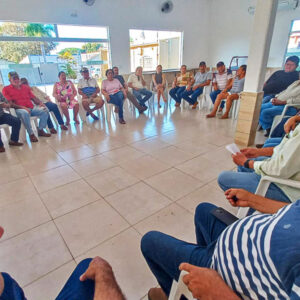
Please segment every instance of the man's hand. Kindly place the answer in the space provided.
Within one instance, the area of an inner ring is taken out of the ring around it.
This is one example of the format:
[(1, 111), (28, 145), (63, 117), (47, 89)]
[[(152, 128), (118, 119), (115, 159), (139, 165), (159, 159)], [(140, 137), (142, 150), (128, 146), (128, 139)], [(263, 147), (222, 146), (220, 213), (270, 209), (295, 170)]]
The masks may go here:
[(289, 118), (287, 122), (286, 122), (284, 126), (284, 130), (287, 134), (288, 133), (292, 130), (294, 130), (297, 124), (300, 120), (300, 116), (295, 116), (290, 118)]
[(91, 95), (92, 98), (96, 98), (97, 97), (97, 93), (96, 92)]
[(247, 161), (247, 157), (242, 153), (238, 152), (239, 153), (233, 154), (232, 155), (233, 160), (236, 165), (243, 166), (246, 161)]
[(108, 95), (104, 95), (107, 102), (111, 101), (110, 100), (110, 96), (107, 94)]
[(24, 106), (21, 107), (23, 108), (20, 108), (25, 110), (30, 114), (31, 114), (31, 110), (28, 108)]
[(88, 95), (87, 95), (83, 93), (82, 95), (82, 99), (88, 99)]
[(9, 103), (1, 102), (0, 105), (2, 108), (10, 108), (10, 104)]
[(188, 271), (186, 272), (190, 273), (183, 277), (183, 281), (191, 292), (194, 298), (204, 300), (234, 300), (239, 299), (235, 293), (228, 287), (221, 277), (216, 271), (211, 269), (198, 267), (191, 265), (187, 263), (182, 263), (179, 267), (180, 270)]
[(96, 279), (101, 281), (114, 275), (111, 267), (108, 262), (103, 259), (99, 257), (95, 257), (90, 263), (88, 268), (80, 277), (80, 281), (85, 281), (89, 279), (92, 280), (96, 281)]
[(189, 91), (191, 90), (191, 85), (187, 85), (186, 90)]
[(246, 156), (248, 158), (255, 158), (259, 156), (259, 152), (257, 148), (243, 148), (245, 149), (241, 149), (240, 152)]
[(198, 85), (199, 86), (195, 86), (191, 89), (194, 91), (200, 86)]
[(275, 106), (286, 105), (286, 101), (282, 101), (277, 99), (278, 98), (273, 98), (272, 100), (272, 104)]
[(243, 189), (229, 189), (225, 191), (225, 195), (229, 202), (233, 207), (249, 207), (250, 203), (249, 203), (253, 194)]

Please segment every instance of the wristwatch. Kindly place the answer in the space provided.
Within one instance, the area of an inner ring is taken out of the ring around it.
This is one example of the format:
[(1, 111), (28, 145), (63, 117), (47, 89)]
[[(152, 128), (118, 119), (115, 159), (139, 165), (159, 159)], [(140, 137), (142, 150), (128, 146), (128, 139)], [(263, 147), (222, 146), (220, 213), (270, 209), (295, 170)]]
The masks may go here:
[(250, 159), (247, 159), (243, 166), (246, 168), (249, 168), (249, 165)]

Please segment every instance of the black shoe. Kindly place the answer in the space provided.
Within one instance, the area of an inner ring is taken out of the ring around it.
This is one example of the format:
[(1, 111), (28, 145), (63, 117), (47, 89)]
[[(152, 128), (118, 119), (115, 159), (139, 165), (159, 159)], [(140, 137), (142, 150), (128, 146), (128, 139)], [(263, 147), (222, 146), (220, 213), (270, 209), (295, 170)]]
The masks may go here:
[(269, 137), (271, 129), (269, 127), (267, 130), (266, 128), (266, 133), (264, 135), (265, 137)]
[(87, 118), (90, 114), (89, 112), (86, 112), (86, 113)]
[(263, 129), (261, 125), (259, 125), (257, 131), (262, 131)]

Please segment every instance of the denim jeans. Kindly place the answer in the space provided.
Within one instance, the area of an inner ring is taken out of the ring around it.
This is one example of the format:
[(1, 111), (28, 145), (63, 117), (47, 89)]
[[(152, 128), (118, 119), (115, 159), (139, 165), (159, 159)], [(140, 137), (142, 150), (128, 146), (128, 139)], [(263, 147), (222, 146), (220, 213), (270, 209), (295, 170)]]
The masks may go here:
[[(218, 179), (218, 183), (221, 188), (225, 191), (231, 188), (244, 189), (252, 193), (255, 193), (260, 180), (261, 176), (254, 172), (250, 173), (244, 172), (224, 171), (220, 173)], [(291, 201), (277, 185), (271, 183), (269, 187), (265, 197), (271, 199), (290, 203)]]
[(197, 100), (198, 96), (202, 94), (203, 90), (203, 89), (204, 88), (201, 87), (197, 88), (197, 89), (193, 91), (193, 89), (189, 90), (190, 91), (185, 90), (182, 94), (182, 98), (186, 100), (189, 104), (193, 105)]
[(110, 99), (109, 104), (113, 104), (117, 106), (118, 108), (119, 119), (123, 119), (123, 104), (124, 96), (123, 92), (120, 91), (112, 95), (109, 95)]
[[(56, 104), (52, 102), (46, 102), (45, 104), (49, 111), (54, 113), (55, 116), (60, 126), (64, 124), (62, 117), (58, 108), (57, 104)], [(50, 115), (50, 113), (47, 122), (48, 128), (50, 129), (54, 128)]]
[(139, 91), (133, 89), (133, 93), (135, 97), (136, 97), (138, 101), (141, 106), (145, 106), (145, 104), (152, 96), (152, 92), (148, 90), (145, 88), (141, 89), (137, 90)]
[[(214, 104), (218, 95), (221, 93), (221, 90), (215, 90), (217, 91), (213, 91), (210, 93), (210, 97), (213, 103)], [(224, 100), (223, 102), (222, 100), (220, 108), (221, 107), (223, 109), (225, 104)]]
[[(20, 129), (21, 125), (21, 120), (16, 117), (12, 116), (11, 114), (5, 113), (0, 117), (0, 125), (5, 124), (6, 124), (12, 127), (11, 138), (10, 136), (11, 141), (18, 142), (19, 138)], [(1, 137), (1, 133), (0, 135), (0, 146), (3, 147), (3, 143)]]
[(271, 99), (275, 97), (275, 95), (273, 94), (268, 94), (264, 95), (264, 96), (262, 100), (262, 104), (264, 104), (270, 102)]
[(272, 138), (283, 138), (285, 134), (284, 127), (285, 124), (290, 117), (284, 117), (280, 123), (274, 128), (270, 136)]
[[(261, 105), (261, 110), (260, 114), (259, 123), (262, 127), (264, 129), (268, 129), (272, 127), (272, 125), (274, 117), (281, 114), (285, 107), (284, 105), (274, 105), (270, 102)], [(289, 107), (287, 110), (287, 114), (291, 116), (292, 116), (296, 115), (297, 111), (297, 109), (293, 107)]]
[(41, 130), (47, 127), (47, 121), (49, 116), (49, 112), (47, 108), (41, 107), (35, 107), (32, 109), (30, 109), (31, 113), (30, 114), (24, 109), (16, 109), (16, 113), (18, 117), (19, 118), (20, 118), (24, 125), (29, 135), (33, 134), (33, 131), (31, 125), (30, 118), (31, 116), (35, 116), (39, 117), (39, 124), (38, 129)]
[(180, 104), (181, 102), (182, 96), (186, 88), (185, 86), (181, 87), (177, 87), (173, 88), (169, 91), (169, 95), (175, 100), (175, 102)]
[(169, 294), (173, 279), (178, 280), (180, 272), (178, 268), (182, 262), (187, 262), (194, 265), (202, 267), (210, 267), (211, 260), (216, 242), (219, 236), (226, 227), (226, 225), (214, 217), (210, 212), (215, 206), (209, 203), (200, 203), (196, 209), (195, 216), (195, 227), (197, 242), (197, 244), (189, 243), (175, 238), (157, 231), (151, 231), (144, 235), (141, 241), (141, 249), (149, 267), (156, 278), (161, 287), (168, 296)]
[(278, 146), (281, 143), (282, 139), (281, 137), (276, 137), (274, 138), (270, 138), (265, 141), (263, 148), (274, 147)]

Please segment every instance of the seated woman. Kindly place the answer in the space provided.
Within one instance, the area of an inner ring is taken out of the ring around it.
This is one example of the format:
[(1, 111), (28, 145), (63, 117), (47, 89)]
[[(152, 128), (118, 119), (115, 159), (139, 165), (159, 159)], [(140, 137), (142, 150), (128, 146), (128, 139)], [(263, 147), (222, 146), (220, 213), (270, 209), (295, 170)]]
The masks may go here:
[(187, 67), (186, 65), (182, 65), (180, 69), (180, 74), (177, 74), (177, 75), (174, 80), (172, 85), (172, 89), (169, 91), (169, 95), (176, 101), (175, 107), (179, 107), (181, 103), (182, 97), (185, 90), (188, 85), (192, 86), (194, 83), (194, 77), (192, 73), (191, 72), (187, 72)]
[(230, 110), (232, 105), (233, 101), (239, 99), (239, 94), (243, 91), (246, 73), (247, 66), (246, 65), (242, 65), (236, 72), (236, 76), (232, 84), (232, 85), (225, 89), (218, 95), (216, 100), (214, 104), (214, 108), (210, 114), (206, 115), (207, 118), (211, 118), (215, 117), (219, 106), (222, 100), (226, 99), (226, 111), (222, 117), (220, 118), (223, 119), (228, 119)]
[[(272, 127), (273, 120), (276, 115), (281, 115), (282, 111), (283, 111), (286, 104), (300, 104), (300, 79), (291, 84), (288, 88), (275, 96), (271, 101), (267, 103), (263, 103), (261, 106), (261, 110), (260, 114), (259, 123), (262, 128), (267, 131), (265, 136), (269, 136), (271, 127)], [(297, 111), (296, 107), (288, 107), (287, 113), (289, 116), (296, 115)]]
[(225, 192), (226, 197), (231, 205), (235, 207), (249, 207), (264, 213), (225, 223), (212, 212), (217, 210), (217, 206), (209, 203), (200, 203), (196, 209), (194, 219), (196, 235), (196, 243), (187, 242), (157, 231), (151, 231), (145, 234), (141, 241), (141, 250), (151, 271), (158, 281), (160, 288), (151, 288), (148, 293), (148, 300), (167, 300), (169, 295), (173, 280), (177, 280), (182, 269), (189, 273), (183, 277), (183, 281), (188, 287), (195, 299), (217, 299), (227, 300), (250, 299), (299, 299), (300, 266), (299, 261), (300, 233), (298, 229), (300, 225), (300, 200), (290, 205), (253, 194), (241, 189), (230, 189)]
[(156, 69), (156, 73), (152, 75), (152, 81), (154, 85), (154, 87), (157, 92), (158, 105), (159, 109), (161, 107), (160, 102), (160, 97), (162, 96), (165, 103), (167, 102), (167, 100), (165, 96), (164, 91), (166, 87), (166, 81), (165, 74), (162, 73), (162, 66), (160, 65), (158, 65)]
[[(21, 84), (29, 86), (34, 95), (41, 101), (43, 102), (50, 112), (53, 112), (60, 126), (61, 130), (68, 130), (68, 127), (65, 126), (62, 117), (58, 108), (57, 104), (53, 103), (48, 95), (38, 88), (39, 87), (34, 86), (30, 87), (27, 79), (25, 78), (20, 78)], [(51, 119), (50, 114), (49, 117), (47, 121), (47, 125), (51, 133), (52, 134), (56, 134), (57, 132), (55, 129)]]
[(113, 104), (117, 106), (118, 107), (119, 121), (120, 124), (126, 124), (126, 123), (123, 116), (123, 102), (125, 98), (126, 100), (126, 93), (122, 85), (118, 79), (114, 78), (114, 74), (112, 69), (107, 69), (106, 72), (107, 79), (102, 81), (101, 93), (103, 94), (106, 100), (109, 104)]
[(56, 82), (53, 88), (53, 97), (56, 99), (60, 106), (66, 118), (66, 125), (68, 126), (70, 123), (70, 118), (68, 109), (73, 109), (73, 114), (74, 122), (79, 125), (79, 122), (77, 118), (78, 116), (79, 108), (79, 104), (75, 97), (78, 94), (74, 85), (71, 81), (66, 79), (66, 73), (62, 71), (61, 70), (58, 74), (59, 82)]
[(143, 68), (139, 66), (138, 68), (137, 66), (135, 73), (130, 75), (128, 79), (128, 86), (133, 89), (132, 90), (134, 95), (137, 99), (139, 103), (142, 107), (146, 108), (148, 107), (144, 104), (151, 98), (152, 94), (153, 93), (145, 88), (146, 84), (142, 72), (143, 72)]

